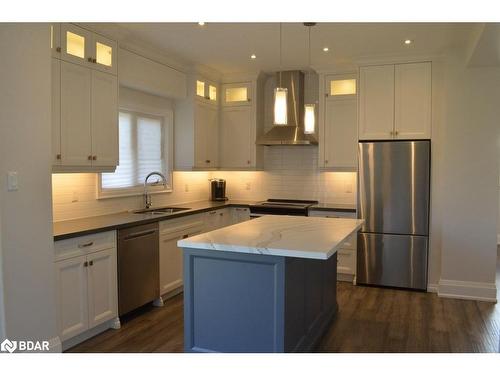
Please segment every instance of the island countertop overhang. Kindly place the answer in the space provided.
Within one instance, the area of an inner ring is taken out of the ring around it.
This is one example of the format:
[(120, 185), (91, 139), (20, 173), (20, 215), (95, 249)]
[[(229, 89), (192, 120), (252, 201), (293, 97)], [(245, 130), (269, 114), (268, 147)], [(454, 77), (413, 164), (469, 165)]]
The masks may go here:
[(222, 251), (226, 252), (267, 255), (326, 260), (332, 256), (351, 235), (359, 230), (363, 224), (365, 220), (342, 218), (306, 217), (300, 216), (266, 215), (262, 217), (195, 236), (178, 241), (178, 246), (184, 248)]

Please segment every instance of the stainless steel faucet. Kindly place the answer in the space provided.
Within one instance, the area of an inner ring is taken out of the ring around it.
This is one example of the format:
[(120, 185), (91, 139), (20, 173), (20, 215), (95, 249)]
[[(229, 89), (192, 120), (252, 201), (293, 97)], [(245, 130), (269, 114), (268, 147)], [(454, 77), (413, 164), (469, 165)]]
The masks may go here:
[[(148, 209), (151, 207), (152, 203), (150, 194), (148, 194), (148, 189), (147, 191), (148, 184), (148, 180), (150, 177), (155, 175), (161, 177), (163, 186), (167, 187), (167, 181), (165, 177), (162, 173), (158, 172), (150, 172), (146, 177), (144, 183), (144, 195), (143, 193), (144, 198), (145, 208)], [(157, 182), (151, 184), (157, 186), (160, 182), (160, 180), (155, 181)]]

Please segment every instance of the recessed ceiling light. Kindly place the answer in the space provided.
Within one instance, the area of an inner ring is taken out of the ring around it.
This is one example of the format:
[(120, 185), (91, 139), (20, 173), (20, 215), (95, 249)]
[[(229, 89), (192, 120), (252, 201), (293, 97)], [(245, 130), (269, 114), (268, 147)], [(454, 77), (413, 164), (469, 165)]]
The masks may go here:
[(198, 25), (203, 26), (205, 25), (205, 22), (198, 22)]
[(250, 59), (256, 59), (256, 55), (254, 54), (253, 53), (250, 57), (252, 58)]
[(328, 52), (329, 50), (329, 48), (328, 47), (324, 47), (323, 50), (324, 52)]
[(409, 45), (413, 42), (412, 41), (411, 39), (407, 39), (403, 42), (407, 45)]

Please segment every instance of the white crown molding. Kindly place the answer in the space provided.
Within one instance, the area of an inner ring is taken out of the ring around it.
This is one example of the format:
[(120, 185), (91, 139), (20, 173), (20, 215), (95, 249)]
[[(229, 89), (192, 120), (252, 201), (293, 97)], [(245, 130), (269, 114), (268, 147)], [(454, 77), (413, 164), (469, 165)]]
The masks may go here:
[(467, 282), (469, 281), (452, 280), (440, 279), (439, 283), (438, 292), (438, 297), (454, 298), (472, 300), (491, 302), (497, 303), (497, 289), (495, 283)]

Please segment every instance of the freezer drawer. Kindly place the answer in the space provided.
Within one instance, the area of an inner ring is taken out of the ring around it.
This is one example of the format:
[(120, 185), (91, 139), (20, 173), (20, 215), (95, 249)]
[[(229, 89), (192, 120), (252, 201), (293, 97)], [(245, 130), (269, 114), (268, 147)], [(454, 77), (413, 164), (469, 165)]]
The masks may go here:
[(358, 236), (357, 245), (357, 283), (363, 284), (398, 287), (425, 290), (427, 286), (428, 237), (424, 236), (395, 235), (368, 233), (359, 232)]

